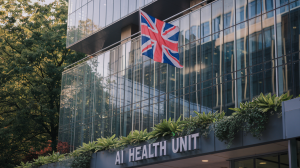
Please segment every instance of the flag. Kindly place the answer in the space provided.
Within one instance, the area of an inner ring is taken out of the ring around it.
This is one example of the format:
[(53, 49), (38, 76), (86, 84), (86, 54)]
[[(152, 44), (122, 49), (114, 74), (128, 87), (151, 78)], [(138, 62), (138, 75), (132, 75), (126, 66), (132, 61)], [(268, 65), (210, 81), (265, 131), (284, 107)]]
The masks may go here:
[(162, 21), (155, 18), (140, 10), (141, 40), (141, 47), (142, 55), (150, 58), (157, 62), (169, 64), (178, 68), (184, 68), (180, 63), (179, 58), (178, 47), (179, 27), (173, 25)]

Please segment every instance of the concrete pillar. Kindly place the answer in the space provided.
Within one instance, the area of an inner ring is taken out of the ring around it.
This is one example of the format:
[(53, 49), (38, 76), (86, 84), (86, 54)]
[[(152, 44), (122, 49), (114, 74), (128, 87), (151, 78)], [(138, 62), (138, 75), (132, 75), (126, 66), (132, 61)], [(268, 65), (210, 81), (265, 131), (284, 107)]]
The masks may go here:
[(297, 168), (297, 148), (298, 150), (297, 145), (297, 140), (295, 139), (291, 139), (289, 140), (288, 141), (288, 148), (289, 164), (289, 168)]
[[(121, 40), (125, 39), (125, 38), (129, 37), (135, 33), (139, 31), (139, 29), (137, 25), (130, 24), (132, 25), (128, 25), (122, 28), (121, 31)], [(131, 40), (131, 38), (129, 38), (123, 41), (122, 42), (121, 44), (127, 43), (126, 42)]]

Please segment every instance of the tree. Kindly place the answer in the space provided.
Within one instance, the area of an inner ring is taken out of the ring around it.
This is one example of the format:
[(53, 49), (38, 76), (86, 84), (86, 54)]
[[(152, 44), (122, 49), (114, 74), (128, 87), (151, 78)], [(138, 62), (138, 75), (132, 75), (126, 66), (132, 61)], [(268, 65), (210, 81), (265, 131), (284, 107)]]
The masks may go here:
[(0, 36), (0, 72), (0, 156), (0, 165), (6, 167), (11, 167), (19, 163), (25, 156), (33, 151), (37, 151), (49, 146), (50, 141), (52, 150), (56, 151), (60, 102), (61, 82), (61, 76), (62, 72), (66, 66), (84, 57), (84, 54), (66, 49), (67, 17), (68, 8), (65, 0), (58, 0), (48, 5), (41, 5), (37, 3), (32, 4), (29, 0), (0, 0), (1, 9), (0, 10)]

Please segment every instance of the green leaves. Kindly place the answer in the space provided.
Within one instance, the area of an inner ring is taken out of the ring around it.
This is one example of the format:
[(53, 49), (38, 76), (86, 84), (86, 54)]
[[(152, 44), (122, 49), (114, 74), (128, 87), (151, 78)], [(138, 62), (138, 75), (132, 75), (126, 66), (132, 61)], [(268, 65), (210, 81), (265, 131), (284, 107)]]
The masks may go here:
[(251, 133), (253, 137), (260, 138), (262, 135), (262, 133), (265, 129), (268, 122), (269, 116), (274, 112), (281, 116), (281, 110), (282, 102), (288, 100), (292, 98), (288, 93), (282, 95), (278, 97), (275, 95), (272, 96), (271, 94), (263, 95), (262, 93), (256, 98), (255, 98), (250, 102), (240, 103), (240, 108), (229, 108), (234, 111), (235, 111), (232, 116), (223, 118), (225, 120), (220, 120), (216, 123), (215, 128), (215, 132), (216, 136), (219, 140), (224, 141), (230, 146), (236, 135), (239, 131), (243, 130), (246, 132)]
[(180, 134), (178, 133), (182, 132), (182, 129), (184, 126), (185, 121), (181, 121), (181, 115), (176, 122), (174, 119), (172, 121), (170, 117), (169, 120), (164, 119), (161, 123), (158, 124), (153, 127), (153, 131), (150, 134), (148, 138), (148, 139), (160, 137), (162, 136), (173, 135)]

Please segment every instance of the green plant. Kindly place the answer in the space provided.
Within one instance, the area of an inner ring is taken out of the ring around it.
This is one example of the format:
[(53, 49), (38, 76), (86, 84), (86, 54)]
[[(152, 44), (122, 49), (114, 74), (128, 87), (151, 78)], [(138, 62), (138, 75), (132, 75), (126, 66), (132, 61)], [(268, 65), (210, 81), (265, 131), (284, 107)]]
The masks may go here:
[(87, 151), (95, 152), (96, 148), (96, 141), (92, 142), (87, 143), (89, 144), (83, 143), (83, 144), (82, 146), (78, 148), (74, 151), (73, 150), (72, 156), (78, 156), (82, 153), (89, 152)]
[(71, 167), (74, 168), (90, 168), (90, 161), (92, 157), (92, 153), (91, 151), (88, 151), (84, 152), (79, 154), (81, 155), (78, 155), (74, 156), (73, 161), (72, 159)]
[(120, 137), (120, 139), (118, 143), (119, 145), (117, 146), (121, 146), (123, 147), (129, 144), (132, 145), (134, 145), (139, 144), (139, 143), (147, 140), (149, 136), (149, 132), (148, 134), (147, 129), (143, 130), (145, 131), (141, 131), (135, 130), (136, 131), (131, 131), (127, 137)]
[(114, 135), (109, 138), (98, 138), (96, 142), (95, 148), (95, 152), (105, 150), (112, 150), (119, 147), (120, 144), (118, 144), (118, 140), (120, 139), (114, 137), (116, 136)]
[(168, 135), (175, 136), (176, 134), (178, 135), (181, 131), (182, 133), (182, 129), (184, 126), (185, 121), (181, 121), (181, 115), (175, 123), (175, 120), (171, 120), (171, 118), (169, 118), (169, 120), (164, 119), (161, 123), (158, 124), (153, 127), (153, 131), (149, 134), (148, 140), (149, 139), (155, 138)]
[(216, 112), (214, 113), (210, 112), (206, 114), (207, 113), (199, 113), (195, 111), (193, 112), (197, 115), (194, 117), (186, 118), (185, 121), (184, 127), (181, 135), (186, 135), (190, 134), (195, 131), (195, 129), (199, 128), (203, 136), (207, 136), (209, 132), (209, 128), (211, 124), (222, 119), (225, 115), (225, 113), (223, 112)]
[(27, 163), (21, 162), (20, 166), (17, 167), (22, 168), (32, 168), (33, 164), (34, 163), (26, 162)]
[(64, 160), (65, 158), (65, 156), (60, 154), (61, 153), (57, 153), (53, 152), (54, 153), (47, 155), (49, 156), (39, 156), (38, 159), (32, 159), (34, 160), (33, 165), (36, 166), (40, 166), (51, 163), (59, 162)]
[(289, 100), (294, 96), (289, 96), (289, 93), (286, 93), (278, 97), (276, 97), (276, 95), (271, 96), (271, 94), (264, 95), (261, 93), (258, 97), (253, 99), (253, 102), (257, 103), (257, 104), (262, 112), (278, 112), (279, 109), (281, 111), (282, 102), (288, 100)]

